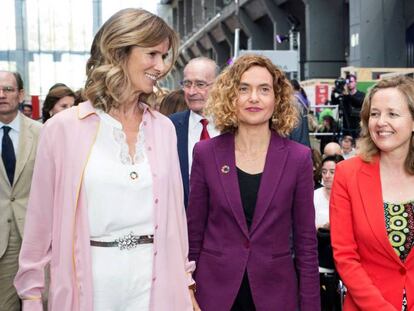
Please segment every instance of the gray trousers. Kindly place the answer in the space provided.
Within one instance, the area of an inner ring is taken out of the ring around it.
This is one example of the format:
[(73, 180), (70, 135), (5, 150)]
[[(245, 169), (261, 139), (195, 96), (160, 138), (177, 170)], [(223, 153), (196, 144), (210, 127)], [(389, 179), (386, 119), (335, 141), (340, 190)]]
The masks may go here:
[(13, 284), (14, 279), (18, 269), (18, 258), (22, 241), (21, 240), (16, 224), (13, 217), (12, 218), (11, 228), (8, 242), (8, 246), (4, 255), (0, 259), (0, 311), (20, 311), (20, 301), (15, 288)]

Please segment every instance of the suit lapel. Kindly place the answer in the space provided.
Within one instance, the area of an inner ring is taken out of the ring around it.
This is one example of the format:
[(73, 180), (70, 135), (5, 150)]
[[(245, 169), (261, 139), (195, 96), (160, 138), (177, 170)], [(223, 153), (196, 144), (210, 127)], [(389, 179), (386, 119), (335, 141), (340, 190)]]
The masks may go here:
[(400, 264), (402, 264), (396, 253), (389, 242), (386, 230), (385, 218), (384, 214), (380, 175), (379, 161), (377, 158), (372, 164), (364, 163), (363, 162), (361, 170), (357, 173), (358, 175), (357, 180), (367, 221), (376, 239), (390, 257)]
[(17, 156), (16, 161), (16, 167), (14, 177), (14, 185), (16, 185), (18, 180), (29, 157), (33, 144), (33, 135), (31, 131), (31, 125), (27, 123), (24, 117), (20, 116), (19, 115), (21, 124), (20, 129), (19, 144)]
[[(6, 171), (4, 165), (2, 158), (0, 156), (0, 173), (1, 183), (2, 183), (8, 187), (11, 187), (10, 184)], [(1, 144), (1, 140), (0, 142)]]
[(270, 205), (271, 201), (273, 197), (283, 174), (285, 168), (285, 164), (288, 157), (288, 150), (285, 146), (284, 142), (281, 137), (272, 131), (272, 135), (268, 151), (267, 153), (265, 165), (262, 177), (260, 183), (252, 225), (250, 231), (252, 234), (261, 221)]
[(248, 237), (249, 235), (246, 221), (241, 200), (240, 190), (239, 186), (235, 160), (235, 156), (234, 135), (230, 133), (221, 135), (221, 139), (218, 139), (214, 149), (216, 164), (216, 169), (218, 173), (222, 187), (230, 207), (239, 226), (243, 233)]
[(183, 177), (186, 179), (185, 182), (187, 186), (188, 184), (189, 169), (188, 164), (188, 131), (190, 111), (189, 109), (184, 115), (182, 119), (178, 121), (177, 133), (178, 143), (178, 150), (181, 168), (181, 169), (183, 173)]

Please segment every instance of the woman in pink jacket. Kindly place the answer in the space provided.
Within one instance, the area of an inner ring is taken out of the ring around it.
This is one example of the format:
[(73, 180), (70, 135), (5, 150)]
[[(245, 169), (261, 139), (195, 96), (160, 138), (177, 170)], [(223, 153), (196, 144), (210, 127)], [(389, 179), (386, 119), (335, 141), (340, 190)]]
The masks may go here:
[[(195, 265), (187, 260), (188, 249), (185, 213), (174, 127), (167, 118), (145, 105), (146, 94), (150, 94), (157, 81), (169, 71), (177, 55), (178, 40), (174, 31), (159, 17), (140, 9), (126, 9), (117, 13), (106, 22), (95, 37), (87, 67), (85, 94), (89, 101), (60, 113), (45, 124), (38, 150), (26, 220), (25, 232), (20, 257), (20, 267), (14, 283), (23, 302), (23, 310), (42, 310), (41, 295), (44, 288), (44, 268), (50, 262), (49, 310), (69, 311), (114, 310), (169, 310), (184, 311), (198, 309), (191, 289), (193, 282), (191, 275)], [(165, 62), (170, 50), (171, 62)]]

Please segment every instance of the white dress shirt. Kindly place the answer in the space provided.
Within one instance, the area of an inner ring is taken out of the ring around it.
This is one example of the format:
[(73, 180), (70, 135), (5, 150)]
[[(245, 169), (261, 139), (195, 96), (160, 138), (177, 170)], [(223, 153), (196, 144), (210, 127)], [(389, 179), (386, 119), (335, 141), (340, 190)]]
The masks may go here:
[[(189, 174), (191, 173), (191, 169), (193, 158), (193, 150), (196, 143), (199, 142), (201, 134), (203, 127), (200, 120), (206, 118), (192, 111), (190, 111), (188, 130), (188, 148), (189, 170)], [(212, 138), (219, 135), (220, 133), (215, 127), (213, 119), (207, 118), (209, 122), (207, 126), (207, 130), (209, 134), (210, 138)]]
[(347, 153), (343, 152), (342, 153), (343, 158), (346, 160), (355, 156), (356, 156), (356, 151), (353, 147), (351, 151)]
[(320, 227), (324, 225), (329, 222), (329, 200), (326, 198), (325, 193), (325, 189), (324, 187), (320, 187), (314, 191), (314, 196), (315, 218), (315, 223), (317, 227)]
[(20, 123), (20, 111), (15, 118), (11, 123), (7, 124), (5, 124), (0, 121), (0, 154), (1, 156), (2, 148), (2, 143), (1, 143), (3, 138), (4, 130), (2, 127), (5, 125), (11, 127), (11, 130), (9, 131), (9, 135), (12, 141), (16, 158), (17, 160), (18, 149), (19, 143)]

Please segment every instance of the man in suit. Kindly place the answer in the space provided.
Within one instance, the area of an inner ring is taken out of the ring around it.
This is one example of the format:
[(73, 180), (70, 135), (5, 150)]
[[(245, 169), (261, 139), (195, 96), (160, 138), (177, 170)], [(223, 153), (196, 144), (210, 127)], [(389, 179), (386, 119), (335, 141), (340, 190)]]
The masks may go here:
[(12, 282), (18, 269), (18, 257), (22, 239), (26, 208), (29, 194), (37, 145), (41, 124), (26, 117), (18, 111), (19, 104), (24, 98), (23, 82), (19, 74), (6, 71), (0, 71), (0, 151), (1, 155), (0, 164), (0, 311), (20, 311), (20, 302)]
[(215, 78), (218, 73), (218, 68), (216, 63), (211, 59), (204, 57), (191, 59), (184, 69), (184, 77), (182, 84), (185, 100), (189, 110), (183, 112), (179, 112), (172, 115), (170, 117), (176, 129), (177, 137), (177, 142), (181, 172), (184, 189), (184, 197), (185, 207), (187, 207), (189, 188), (189, 175), (191, 170), (193, 149), (195, 144), (200, 140), (217, 136), (219, 133), (215, 128), (213, 120), (204, 118), (203, 110), (205, 107), (208, 96)]

